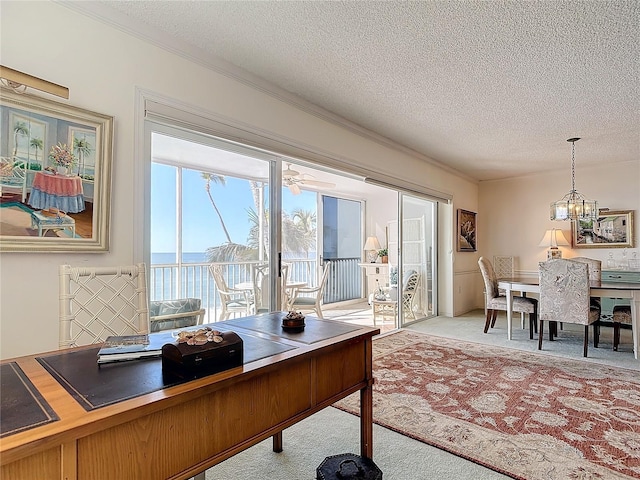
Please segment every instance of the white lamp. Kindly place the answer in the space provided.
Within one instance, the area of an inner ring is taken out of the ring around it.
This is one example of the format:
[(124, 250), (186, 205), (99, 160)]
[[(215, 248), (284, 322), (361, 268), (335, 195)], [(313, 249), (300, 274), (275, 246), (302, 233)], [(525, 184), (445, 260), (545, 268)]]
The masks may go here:
[(551, 229), (546, 231), (544, 237), (540, 242), (538, 246), (543, 247), (550, 247), (547, 253), (547, 259), (558, 258), (562, 258), (562, 254), (558, 247), (559, 246), (569, 246), (569, 243), (560, 229)]
[(376, 236), (369, 236), (366, 240), (363, 250), (365, 250), (367, 255), (367, 261), (371, 263), (375, 263), (378, 256), (378, 251), (382, 248)]

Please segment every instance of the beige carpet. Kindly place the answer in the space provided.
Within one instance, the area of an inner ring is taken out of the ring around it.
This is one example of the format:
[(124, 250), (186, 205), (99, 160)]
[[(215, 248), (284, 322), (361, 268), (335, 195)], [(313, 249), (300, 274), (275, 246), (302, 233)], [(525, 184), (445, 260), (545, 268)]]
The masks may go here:
[[(444, 338), (405, 330), (374, 340), (374, 422), (514, 477), (530, 480), (599, 479), (628, 479), (640, 477), (640, 376), (637, 371)], [(358, 395), (352, 395), (336, 405), (350, 412), (358, 412)]]
[[(355, 416), (332, 407), (329, 407), (285, 430), (283, 434), (284, 452), (273, 453), (271, 439), (266, 440), (207, 470), (206, 480), (266, 479), (271, 480), (315, 480), (317, 468), (327, 456), (345, 453), (359, 454), (359, 418)], [(476, 464), (461, 459), (453, 455), (374, 424), (374, 461), (383, 473), (383, 480), (504, 480), (509, 478)]]

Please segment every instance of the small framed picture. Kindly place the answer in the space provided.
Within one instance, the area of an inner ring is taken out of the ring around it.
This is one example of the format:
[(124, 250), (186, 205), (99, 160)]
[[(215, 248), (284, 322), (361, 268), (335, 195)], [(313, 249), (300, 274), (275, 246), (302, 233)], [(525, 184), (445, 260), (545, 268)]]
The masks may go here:
[(461, 209), (457, 209), (457, 251), (462, 252), (475, 252), (477, 249), (477, 232), (476, 219), (477, 213)]

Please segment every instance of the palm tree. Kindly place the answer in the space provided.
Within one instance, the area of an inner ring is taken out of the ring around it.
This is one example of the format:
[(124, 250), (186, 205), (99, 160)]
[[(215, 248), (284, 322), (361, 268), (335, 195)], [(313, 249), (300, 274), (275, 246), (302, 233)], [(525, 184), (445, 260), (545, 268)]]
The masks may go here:
[(317, 218), (315, 212), (298, 208), (293, 211), (291, 216), (295, 226), (295, 233), (301, 246), (306, 258), (312, 248), (315, 248), (316, 242), (316, 222)]
[(219, 218), (222, 227), (224, 232), (227, 239), (227, 243), (231, 244), (233, 243), (231, 239), (220, 211), (217, 206), (215, 200), (214, 200), (210, 190), (211, 188), (211, 183), (219, 184), (223, 186), (226, 185), (226, 180), (224, 176), (213, 173), (201, 172), (201, 176), (205, 181), (205, 189), (211, 203)]
[(78, 165), (78, 175), (81, 171), (84, 175), (84, 162), (85, 156), (90, 154), (92, 150), (92, 146), (91, 145), (86, 138), (74, 138), (73, 145), (73, 149), (76, 154), (79, 160)]
[(26, 122), (22, 121), (17, 121), (14, 126), (13, 133), (14, 131), (14, 147), (13, 158), (17, 157), (18, 147), (18, 138), (20, 135), (27, 136), (29, 133), (29, 128)]
[[(35, 154), (36, 162), (38, 159), (38, 152), (39, 150), (43, 150), (44, 148), (43, 140), (39, 138), (32, 138), (30, 141), (30, 147), (34, 149), (35, 150)], [(38, 163), (40, 163), (39, 160)]]

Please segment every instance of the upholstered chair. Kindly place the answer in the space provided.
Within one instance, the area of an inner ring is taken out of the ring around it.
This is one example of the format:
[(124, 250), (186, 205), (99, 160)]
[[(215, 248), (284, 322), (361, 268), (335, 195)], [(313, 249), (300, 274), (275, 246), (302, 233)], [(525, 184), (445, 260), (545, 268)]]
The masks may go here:
[[(478, 262), (484, 282), (485, 288), (486, 319), (484, 329), (484, 333), (488, 332), (489, 327), (493, 328), (495, 324), (498, 311), (507, 311), (507, 296), (499, 294), (497, 277), (490, 261), (481, 256)], [(529, 315), (530, 338), (533, 339), (533, 334), (537, 320), (538, 310), (538, 303), (537, 299), (520, 296), (514, 296), (512, 304), (512, 312), (525, 313)]]
[(584, 332), (583, 355), (587, 357), (588, 347), (588, 327), (599, 320), (599, 312), (591, 310), (589, 297), (590, 285), (588, 270), (588, 264), (566, 259), (552, 259), (539, 264), (540, 286), (540, 315), (538, 350), (542, 350), (542, 344), (544, 321), (570, 323), (584, 325)]
[(201, 299), (197, 298), (184, 298), (180, 299), (157, 301), (151, 301), (149, 308), (149, 317), (150, 331), (155, 332), (167, 330), (194, 326), (203, 324), (205, 309), (201, 308)]
[(632, 325), (631, 311), (631, 307), (627, 305), (619, 305), (614, 307), (613, 312), (613, 350), (617, 352), (620, 339), (620, 328), (621, 324)]
[[(592, 259), (587, 257), (572, 257), (570, 260), (588, 264), (588, 275), (590, 283), (596, 283), (601, 282), (601, 260)], [(601, 314), (601, 299), (598, 297), (590, 297), (590, 309), (593, 315), (597, 314), (599, 318)], [(598, 348), (600, 329), (600, 321), (594, 323), (594, 347)]]

